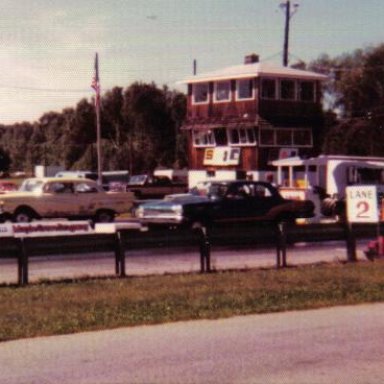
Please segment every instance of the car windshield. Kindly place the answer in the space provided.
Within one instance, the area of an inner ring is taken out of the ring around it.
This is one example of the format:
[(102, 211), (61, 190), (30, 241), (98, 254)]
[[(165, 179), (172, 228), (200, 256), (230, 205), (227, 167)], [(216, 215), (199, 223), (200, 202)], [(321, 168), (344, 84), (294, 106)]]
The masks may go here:
[(132, 185), (139, 184), (139, 185), (144, 184), (146, 179), (146, 175), (136, 175), (131, 177), (128, 184)]
[(213, 184), (209, 186), (208, 191), (208, 195), (212, 197), (224, 197), (226, 194), (228, 190), (228, 185), (224, 184)]
[(19, 189), (19, 191), (28, 192), (33, 192), (40, 191), (42, 187), (43, 183), (43, 181), (42, 180), (26, 179), (21, 185)]

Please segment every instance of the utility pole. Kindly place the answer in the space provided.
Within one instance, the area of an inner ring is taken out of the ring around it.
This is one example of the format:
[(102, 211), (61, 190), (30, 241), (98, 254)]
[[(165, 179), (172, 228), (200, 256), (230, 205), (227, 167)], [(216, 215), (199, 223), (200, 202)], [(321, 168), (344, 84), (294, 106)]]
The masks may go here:
[(280, 4), (280, 8), (284, 10), (285, 12), (285, 26), (284, 39), (283, 60), (283, 66), (288, 66), (289, 46), (289, 38), (290, 20), (292, 16), (296, 13), (299, 6), (299, 4), (295, 3), (293, 5), (293, 10), (291, 10), (291, 2), (290, 0), (286, 0), (286, 1)]
[(101, 143), (101, 139), (100, 116), (100, 87), (99, 68), (98, 53), (96, 53), (95, 58), (95, 66), (94, 64), (95, 73), (92, 82), (92, 87), (95, 92), (95, 100), (96, 118), (97, 148), (97, 164), (98, 184), (102, 186), (102, 166)]

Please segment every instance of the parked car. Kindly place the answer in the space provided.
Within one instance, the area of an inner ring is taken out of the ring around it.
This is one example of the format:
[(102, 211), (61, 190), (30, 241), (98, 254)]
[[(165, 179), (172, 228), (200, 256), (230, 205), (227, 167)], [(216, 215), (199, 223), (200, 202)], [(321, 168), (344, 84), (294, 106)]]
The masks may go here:
[(131, 193), (105, 192), (95, 181), (87, 179), (75, 177), (70, 178), (62, 177), (60, 178), (31, 178), (24, 180), (18, 191), (5, 194), (0, 196), (0, 219), (3, 221), (10, 220), (16, 222), (29, 222), (34, 219), (49, 218), (67, 218), (71, 219), (76, 218), (91, 219), (96, 222), (110, 222), (114, 220), (115, 215), (131, 211), (134, 195)]
[(133, 175), (130, 179), (126, 187), (126, 191), (132, 191), (137, 199), (152, 199), (163, 198), (165, 195), (179, 193), (184, 193), (188, 191), (188, 184), (181, 182), (175, 182), (165, 176), (157, 176), (145, 174), (140, 175)]
[(15, 183), (8, 181), (2, 181), (4, 182), (0, 182), (0, 193), (4, 193), (12, 191), (16, 191), (18, 189), (18, 185)]
[(151, 226), (163, 226), (190, 227), (220, 225), (237, 225), (244, 223), (291, 221), (300, 218), (309, 218), (314, 216), (314, 202), (307, 200), (302, 201), (284, 199), (273, 185), (265, 182), (245, 181), (210, 181), (206, 196), (192, 193), (172, 196), (161, 200), (141, 204), (135, 211), (135, 216), (144, 224)]
[[(101, 183), (104, 190), (111, 190), (111, 184), (114, 191), (120, 191), (125, 190), (127, 184), (129, 180), (129, 171), (125, 170), (118, 171), (102, 171), (102, 179)], [(61, 171), (56, 173), (55, 177), (68, 177), (85, 178), (97, 181), (98, 179), (98, 173), (90, 171)]]

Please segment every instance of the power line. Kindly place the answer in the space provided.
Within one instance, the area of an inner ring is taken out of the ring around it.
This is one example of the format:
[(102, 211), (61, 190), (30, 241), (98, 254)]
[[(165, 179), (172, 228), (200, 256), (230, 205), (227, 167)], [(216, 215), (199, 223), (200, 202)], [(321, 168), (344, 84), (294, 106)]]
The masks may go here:
[(39, 91), (44, 92), (61, 93), (65, 92), (70, 93), (82, 93), (91, 92), (91, 88), (87, 89), (73, 89), (61, 88), (63, 89), (57, 88), (42, 88), (36, 87), (16, 86), (10, 85), (0, 84), (0, 88), (3, 89), (19, 90), (28, 91)]

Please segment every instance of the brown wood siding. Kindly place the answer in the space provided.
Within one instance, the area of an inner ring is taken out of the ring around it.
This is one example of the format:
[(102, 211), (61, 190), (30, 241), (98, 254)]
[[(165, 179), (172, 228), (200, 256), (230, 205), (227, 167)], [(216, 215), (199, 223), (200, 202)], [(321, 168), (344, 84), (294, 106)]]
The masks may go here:
[(231, 102), (214, 102), (213, 97), (214, 87), (212, 82), (209, 83), (209, 98), (210, 102), (206, 104), (192, 104), (192, 87), (190, 84), (188, 88), (187, 107), (187, 117), (189, 120), (208, 119), (206, 118), (213, 119), (234, 118), (243, 117), (246, 113), (250, 119), (254, 118), (255, 120), (258, 113), (258, 82), (256, 78), (254, 85), (255, 99), (252, 100), (236, 101), (236, 83), (233, 79), (231, 82), (232, 96)]
[(250, 101), (245, 101), (237, 102), (233, 101), (228, 103), (213, 103), (211, 110), (211, 115), (206, 117), (217, 119), (226, 118), (240, 118), (247, 114), (249, 118), (256, 118), (258, 112), (257, 103), (255, 99)]
[(306, 124), (311, 121), (317, 119), (321, 114), (321, 106), (315, 103), (300, 102), (292, 101), (268, 100), (260, 100), (260, 107), (259, 112), (261, 117), (272, 122), (279, 124), (281, 120), (289, 124), (289, 122), (296, 124), (299, 122)]
[(219, 119), (232, 118), (241, 118), (248, 114), (248, 119), (256, 119), (258, 112), (258, 105), (257, 100), (251, 100), (249, 101), (234, 101), (222, 103), (213, 103), (196, 105), (192, 105), (190, 101), (188, 101), (188, 113), (187, 115), (189, 120), (209, 119), (213, 119), (215, 120)]

